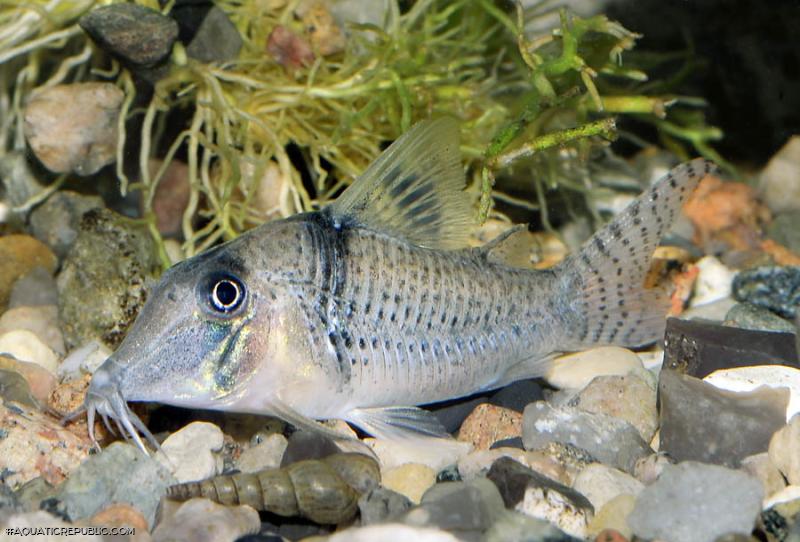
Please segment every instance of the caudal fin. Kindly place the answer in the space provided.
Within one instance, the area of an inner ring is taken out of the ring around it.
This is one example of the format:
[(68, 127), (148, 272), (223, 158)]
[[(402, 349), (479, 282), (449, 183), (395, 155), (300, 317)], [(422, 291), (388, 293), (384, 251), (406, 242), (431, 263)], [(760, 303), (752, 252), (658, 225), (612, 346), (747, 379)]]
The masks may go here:
[(561, 264), (575, 315), (570, 332), (569, 349), (578, 349), (592, 345), (609, 344), (637, 346), (653, 342), (662, 337), (669, 300), (665, 291), (644, 289), (644, 282), (654, 251), (663, 235), (669, 231), (680, 212), (682, 206), (704, 176), (715, 168), (714, 164), (704, 159), (696, 159), (675, 167), (584, 244), (579, 252), (571, 256)]

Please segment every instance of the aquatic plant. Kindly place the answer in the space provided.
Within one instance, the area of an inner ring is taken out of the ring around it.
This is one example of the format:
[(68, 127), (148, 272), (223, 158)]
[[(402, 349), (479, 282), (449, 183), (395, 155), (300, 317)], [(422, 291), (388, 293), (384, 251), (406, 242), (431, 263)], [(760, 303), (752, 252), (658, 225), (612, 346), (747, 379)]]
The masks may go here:
[[(448, 113), (462, 119), (462, 150), (481, 221), (489, 217), (494, 199), (540, 211), (547, 226), (546, 192), (553, 187), (588, 195), (592, 185), (587, 175), (576, 175), (576, 166), (618, 134), (615, 118), (624, 114), (652, 123), (673, 150), (685, 154), (686, 143), (708, 158), (720, 160), (708, 143), (722, 135), (696, 118), (669, 114), (672, 104), (698, 105), (651, 84), (643, 71), (623, 62), (623, 53), (634, 46), (637, 35), (602, 15), (582, 18), (560, 10), (558, 26), (541, 34), (524, 30), (532, 22), (554, 13), (545, 0), (525, 9), (487, 0), (418, 0), (403, 10), (397, 0), (387, 1), (378, 23), (345, 25), (346, 35), (340, 50), (323, 51), (325, 44), (310, 34), (319, 31), (298, 15), (298, 8), (310, 2), (217, 0), (216, 4), (234, 23), (244, 42), (238, 58), (222, 64), (202, 63), (188, 56), (181, 42), (173, 47), (166, 76), (157, 81), (144, 107), (133, 107), (144, 94), (133, 72), (97, 49), (77, 25), (78, 18), (106, 0), (30, 0), (5, 2), (0, 9), (0, 153), (24, 146), (21, 110), (26, 97), (35, 87), (91, 79), (113, 80), (127, 94), (120, 117), (116, 171), (121, 192), (140, 190), (144, 203), (143, 219), (159, 244), (165, 266), (169, 264), (152, 206), (158, 185), (177, 154), (185, 155), (191, 190), (182, 225), (185, 254), (192, 255), (265, 220), (321, 206), (342, 191), (389, 142), (420, 118)], [(266, 45), (277, 27), (284, 27), (312, 45), (311, 54), (296, 66), (285, 66), (268, 53)], [(529, 179), (524, 189), (537, 203), (492, 188), (511, 169)], [(266, 209), (255, 204), (264, 177), (271, 179), (275, 205)], [(187, 123), (177, 135), (166, 128), (177, 110), (187, 112)], [(136, 0), (140, 4), (169, 13), (175, 2), (160, 6), (156, 0)], [(129, 143), (138, 139), (138, 155), (131, 159)], [(149, 162), (160, 158), (160, 167), (152, 173)], [(137, 178), (127, 178), (133, 164)], [(140, 123), (128, 122), (141, 114)]]

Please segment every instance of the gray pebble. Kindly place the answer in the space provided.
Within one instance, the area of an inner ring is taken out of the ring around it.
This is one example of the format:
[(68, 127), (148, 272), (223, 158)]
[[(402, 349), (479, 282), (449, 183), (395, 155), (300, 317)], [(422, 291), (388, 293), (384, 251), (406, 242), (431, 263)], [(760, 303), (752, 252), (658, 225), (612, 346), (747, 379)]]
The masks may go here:
[(126, 443), (116, 442), (105, 448), (102, 452), (83, 463), (60, 487), (54, 498), (56, 502), (50, 504), (73, 521), (91, 516), (112, 502), (129, 503), (142, 513), (152, 528), (154, 524), (156, 511), (160, 498), (166, 494), (166, 489), (177, 482), (173, 476), (154, 459), (145, 455), (135, 447)]
[(12, 308), (22, 306), (34, 306), (57, 305), (58, 301), (58, 292), (55, 280), (47, 269), (41, 266), (36, 266), (30, 271), (15, 281), (9, 299), (8, 308)]
[(35, 208), (30, 215), (30, 228), (32, 235), (50, 247), (61, 260), (66, 256), (76, 239), (83, 214), (92, 209), (99, 209), (104, 207), (102, 199), (96, 196), (89, 196), (69, 191), (58, 191), (52, 195), (43, 203)]
[(368, 525), (376, 523), (393, 521), (400, 517), (409, 509), (414, 505), (406, 496), (391, 490), (382, 487), (378, 487), (365, 494), (359, 499), (358, 504), (362, 525)]
[(653, 452), (633, 426), (627, 422), (607, 415), (584, 412), (576, 408), (567, 406), (553, 407), (542, 400), (526, 407), (523, 415), (522, 436), (525, 449), (533, 450), (545, 447), (548, 443), (555, 442), (565, 443), (583, 449), (603, 463), (620, 469), (632, 474), (636, 460)]
[(793, 319), (800, 307), (800, 266), (786, 266), (784, 267), (761, 267), (741, 272), (734, 278), (732, 286), (733, 296), (739, 301), (751, 303), (769, 310), (786, 318)]
[(647, 539), (658, 539), (667, 542), (713, 542), (719, 536), (734, 533), (749, 534), (753, 528), (761, 509), (762, 490), (759, 482), (740, 471), (731, 470), (723, 467), (693, 462), (685, 462), (675, 466), (667, 466), (662, 475), (656, 482), (645, 488), (638, 498), (635, 507), (628, 520), (633, 531), (637, 536)]
[(740, 328), (762, 331), (769, 331), (790, 333), (794, 333), (795, 329), (791, 322), (778, 316), (767, 309), (748, 303), (738, 303), (727, 312), (723, 325)]
[(660, 375), (659, 386), (660, 408), (660, 451), (668, 454), (677, 461), (692, 460), (735, 467), (747, 456), (766, 451), (772, 434), (784, 425), (789, 395), (787, 388), (766, 388), (750, 392), (735, 392), (723, 390), (695, 378), (665, 368)]

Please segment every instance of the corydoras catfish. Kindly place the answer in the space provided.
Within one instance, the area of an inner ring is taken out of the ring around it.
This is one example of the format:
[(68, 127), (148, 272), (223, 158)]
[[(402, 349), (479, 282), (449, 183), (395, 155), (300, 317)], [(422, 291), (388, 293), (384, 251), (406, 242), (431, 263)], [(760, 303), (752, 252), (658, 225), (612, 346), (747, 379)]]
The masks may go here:
[(515, 268), (499, 258), (506, 234), (478, 249), (465, 248), (474, 212), (466, 192), (458, 144), (458, 125), (452, 118), (420, 122), (390, 146), (336, 201), (321, 210), (267, 223), (229, 242), (180, 263), (165, 272), (121, 345), (94, 374), (85, 403), (92, 429), (95, 414), (112, 419), (141, 446), (137, 431), (153, 439), (142, 422), (128, 409), (127, 401), (157, 402), (186, 407), (272, 415), (302, 427), (317, 426), (320, 419), (342, 419), (379, 438), (400, 438), (415, 435), (444, 436), (444, 431), (432, 414), (416, 406), (460, 397), (543, 374), (554, 354), (607, 344), (638, 346), (656, 341), (664, 331), (667, 297), (663, 291), (645, 289), (643, 284), (654, 249), (680, 212), (681, 205), (712, 166), (701, 158), (676, 167), (559, 265), (545, 270)]

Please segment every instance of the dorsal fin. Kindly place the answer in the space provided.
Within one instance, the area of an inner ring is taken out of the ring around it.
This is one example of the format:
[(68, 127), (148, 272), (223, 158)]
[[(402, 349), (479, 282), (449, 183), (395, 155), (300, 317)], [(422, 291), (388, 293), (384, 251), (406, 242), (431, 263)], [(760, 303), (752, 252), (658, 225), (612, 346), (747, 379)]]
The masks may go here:
[(387, 148), (348, 189), (328, 208), (334, 219), (343, 222), (351, 221), (367, 228), (387, 233), (423, 247), (443, 249), (455, 249), (464, 247), (473, 222), (469, 195), (464, 191), (465, 181), (459, 150), (459, 126), (454, 118), (441, 118), (436, 120), (419, 122)]

